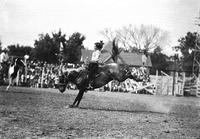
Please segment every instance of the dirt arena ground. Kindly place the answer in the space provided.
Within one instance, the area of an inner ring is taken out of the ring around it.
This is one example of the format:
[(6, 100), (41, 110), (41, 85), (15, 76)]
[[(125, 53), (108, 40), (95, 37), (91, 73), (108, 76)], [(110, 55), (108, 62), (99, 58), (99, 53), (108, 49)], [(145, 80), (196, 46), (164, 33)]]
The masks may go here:
[(77, 94), (77, 91), (68, 90), (63, 94), (59, 93), (59, 91), (54, 89), (41, 89), (19, 88), (13, 88), (9, 91), (5, 93), (5, 87), (0, 87), (0, 139), (63, 139), (80, 138), (88, 139), (86, 138), (98, 139), (117, 138), (134, 139), (200, 139), (200, 98), (188, 97), (158, 96), (141, 95), (137, 94), (90, 91), (85, 94), (80, 104), (80, 108), (67, 108), (66, 106), (72, 103)]

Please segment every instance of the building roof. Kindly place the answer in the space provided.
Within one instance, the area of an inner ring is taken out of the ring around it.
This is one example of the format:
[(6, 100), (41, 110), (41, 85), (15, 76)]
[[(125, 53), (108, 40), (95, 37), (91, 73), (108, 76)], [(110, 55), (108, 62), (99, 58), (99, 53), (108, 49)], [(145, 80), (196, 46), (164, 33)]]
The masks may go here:
[(82, 52), (81, 61), (85, 61), (86, 59), (91, 60), (93, 50), (82, 49)]

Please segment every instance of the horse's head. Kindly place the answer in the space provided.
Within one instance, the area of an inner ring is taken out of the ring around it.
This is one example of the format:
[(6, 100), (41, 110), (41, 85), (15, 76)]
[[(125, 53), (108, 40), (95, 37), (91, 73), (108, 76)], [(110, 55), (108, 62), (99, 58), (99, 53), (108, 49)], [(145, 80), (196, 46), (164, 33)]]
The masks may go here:
[(132, 73), (132, 79), (136, 80), (134, 81), (139, 81), (146, 82), (150, 80), (149, 75), (147, 71), (147, 68), (143, 67), (137, 68), (133, 67), (135, 68), (132, 68), (131, 75)]
[(21, 67), (25, 67), (25, 63), (20, 59), (18, 57), (15, 61), (15, 65)]
[(62, 93), (66, 90), (66, 86), (68, 82), (67, 78), (67, 74), (69, 73), (66, 72), (64, 73), (61, 74), (63, 75), (59, 76), (59, 80), (58, 87), (59, 91)]

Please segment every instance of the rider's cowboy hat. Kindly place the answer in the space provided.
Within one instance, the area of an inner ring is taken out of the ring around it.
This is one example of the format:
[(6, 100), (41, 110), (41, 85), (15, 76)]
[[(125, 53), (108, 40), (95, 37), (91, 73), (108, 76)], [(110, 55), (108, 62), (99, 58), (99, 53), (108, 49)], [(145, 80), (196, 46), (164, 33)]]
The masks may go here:
[(100, 51), (102, 49), (104, 44), (103, 41), (99, 41), (101, 42), (96, 42), (95, 44), (95, 48), (99, 49)]

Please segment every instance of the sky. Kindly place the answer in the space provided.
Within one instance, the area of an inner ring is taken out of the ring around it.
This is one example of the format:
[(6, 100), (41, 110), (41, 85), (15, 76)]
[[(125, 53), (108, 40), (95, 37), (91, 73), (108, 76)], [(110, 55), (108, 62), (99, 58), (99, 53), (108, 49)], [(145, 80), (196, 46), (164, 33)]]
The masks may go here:
[(177, 40), (181, 37), (185, 36), (188, 31), (194, 32), (195, 31), (200, 31), (200, 27), (195, 25), (195, 17), (199, 17), (200, 5), (200, 0), (0, 0), (0, 38), (3, 47), (13, 44), (27, 45), (32, 46), (34, 45), (34, 40), (39, 39), (38, 34), (56, 32), (60, 29), (68, 36), (75, 32), (79, 32), (86, 36), (86, 40), (84, 42), (84, 46), (87, 48), (92, 49), (95, 42), (106, 39), (99, 33), (105, 28), (119, 29), (124, 26), (133, 25), (152, 25), (161, 28), (161, 29), (169, 32), (170, 36), (170, 44), (163, 50), (167, 54), (172, 53), (171, 47), (178, 45)]

